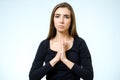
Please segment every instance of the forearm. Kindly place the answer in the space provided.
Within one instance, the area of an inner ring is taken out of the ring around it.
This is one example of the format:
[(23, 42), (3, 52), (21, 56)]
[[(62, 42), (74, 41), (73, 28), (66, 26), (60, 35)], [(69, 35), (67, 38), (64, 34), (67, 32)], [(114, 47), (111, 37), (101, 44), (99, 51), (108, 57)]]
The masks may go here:
[(43, 78), (46, 74), (48, 72), (52, 69), (51, 65), (48, 63), (42, 67), (36, 68), (35, 69), (35, 64), (31, 69), (31, 70), (29, 74), (29, 79), (32, 80), (39, 80)]
[(74, 63), (66, 58), (61, 61), (70, 69), (72, 69), (72, 68), (74, 65)]
[(50, 64), (53, 68), (55, 65), (58, 61), (56, 58), (53, 58), (50, 62)]
[(82, 67), (76, 64), (75, 63), (71, 70), (73, 72), (77, 75), (84, 79), (85, 80), (93, 80), (93, 77), (94, 75), (92, 67), (89, 66), (89, 65), (85, 67), (84, 66)]

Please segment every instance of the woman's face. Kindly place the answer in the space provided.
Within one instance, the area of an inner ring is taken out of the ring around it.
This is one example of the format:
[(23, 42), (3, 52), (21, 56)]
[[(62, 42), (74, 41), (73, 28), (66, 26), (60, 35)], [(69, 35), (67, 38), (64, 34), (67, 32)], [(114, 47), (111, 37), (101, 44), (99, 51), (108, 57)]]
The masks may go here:
[(69, 9), (67, 8), (59, 8), (55, 11), (54, 18), (54, 25), (57, 31), (60, 32), (66, 32), (67, 30), (67, 33), (71, 23), (71, 14)]

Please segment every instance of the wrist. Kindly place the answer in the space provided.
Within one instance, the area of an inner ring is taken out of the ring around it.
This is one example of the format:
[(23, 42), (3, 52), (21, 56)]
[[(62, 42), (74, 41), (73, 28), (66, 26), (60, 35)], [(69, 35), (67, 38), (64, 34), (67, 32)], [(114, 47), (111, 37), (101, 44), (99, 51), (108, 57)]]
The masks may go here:
[(68, 59), (66, 58), (62, 59), (61, 61), (64, 63), (68, 62)]
[(66, 58), (61, 61), (70, 69), (72, 69), (72, 68), (74, 64), (74, 63), (69, 60)]
[(54, 65), (59, 61), (57, 59), (53, 58), (50, 62), (51, 66), (54, 67)]

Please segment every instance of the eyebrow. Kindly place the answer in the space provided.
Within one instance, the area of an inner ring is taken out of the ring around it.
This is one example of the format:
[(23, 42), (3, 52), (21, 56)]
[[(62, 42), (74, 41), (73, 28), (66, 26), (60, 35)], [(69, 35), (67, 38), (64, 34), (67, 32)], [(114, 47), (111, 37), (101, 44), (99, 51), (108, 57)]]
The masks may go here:
[(57, 15), (61, 15), (59, 14), (54, 14)]
[[(64, 16), (71, 16), (68, 14), (64, 14)], [(54, 14), (57, 15), (62, 15), (60, 14), (56, 13), (58, 14)]]

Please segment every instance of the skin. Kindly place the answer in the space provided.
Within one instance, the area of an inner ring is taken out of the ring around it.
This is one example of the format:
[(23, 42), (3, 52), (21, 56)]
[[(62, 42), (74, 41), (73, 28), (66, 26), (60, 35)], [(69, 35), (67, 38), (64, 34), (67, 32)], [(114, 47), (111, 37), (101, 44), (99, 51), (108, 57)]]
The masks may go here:
[(65, 8), (59, 8), (55, 11), (54, 18), (54, 25), (56, 29), (56, 33), (57, 32), (55, 37), (54, 38), (50, 40), (50, 47), (52, 50), (57, 51), (57, 53), (55, 57), (50, 61), (51, 66), (54, 67), (55, 65), (58, 61), (62, 61), (69, 69), (73, 69), (72, 68), (74, 64), (74, 63), (67, 59), (66, 55), (66, 51), (70, 49), (72, 47), (73, 43), (73, 37), (69, 35), (68, 31), (71, 23), (71, 18), (70, 14), (71, 14), (69, 9), (64, 7)]

